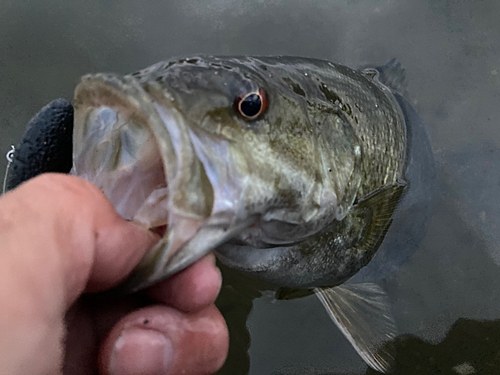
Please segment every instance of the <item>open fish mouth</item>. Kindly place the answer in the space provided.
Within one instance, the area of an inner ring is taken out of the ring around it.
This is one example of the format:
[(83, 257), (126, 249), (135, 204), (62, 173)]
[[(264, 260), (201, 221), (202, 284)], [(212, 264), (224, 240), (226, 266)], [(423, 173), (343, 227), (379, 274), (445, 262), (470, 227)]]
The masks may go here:
[(88, 129), (86, 133), (87, 143), (81, 153), (89, 158), (80, 158), (75, 160), (74, 172), (97, 185), (113, 204), (117, 212), (124, 218), (144, 225), (149, 229), (156, 231), (168, 224), (168, 213), (166, 205), (168, 200), (168, 189), (165, 171), (154, 135), (143, 125), (120, 109), (102, 106), (90, 110), (87, 117)]
[(85, 178), (101, 189), (121, 216), (160, 235), (161, 239), (145, 256), (133, 273), (120, 287), (126, 292), (132, 292), (146, 287), (181, 270), (203, 256), (234, 233), (238, 228), (232, 227), (230, 218), (212, 215), (213, 191), (204, 169), (193, 148), (187, 122), (166, 92), (149, 85), (142, 85), (132, 77), (100, 74), (84, 77), (76, 90), (75, 97), (74, 145), (72, 174)]

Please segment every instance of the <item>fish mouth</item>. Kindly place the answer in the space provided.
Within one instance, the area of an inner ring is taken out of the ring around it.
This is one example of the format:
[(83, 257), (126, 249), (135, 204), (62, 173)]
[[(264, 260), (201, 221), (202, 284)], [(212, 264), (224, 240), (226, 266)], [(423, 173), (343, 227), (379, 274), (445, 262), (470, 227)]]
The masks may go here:
[[(168, 187), (167, 168), (175, 167), (176, 155), (160, 144), (152, 126), (150, 116), (144, 111), (131, 104), (130, 94), (122, 90), (131, 91), (133, 88), (113, 76), (85, 77), (77, 88), (75, 96), (75, 113), (73, 166), (72, 173), (91, 182), (101, 189), (122, 217), (163, 236), (168, 226)], [(167, 135), (165, 143), (171, 138)]]
[(130, 117), (124, 115), (124, 111), (116, 107), (100, 106), (90, 110), (87, 119), (88, 130), (85, 135), (87, 139), (86, 148), (78, 152), (79, 158), (75, 157), (73, 172), (98, 186), (114, 206), (116, 211), (126, 220), (133, 221), (155, 232), (162, 232), (162, 228), (166, 230), (168, 222), (168, 216), (165, 205), (168, 199), (168, 186), (164, 166), (161, 159), (157, 144), (152, 134)]
[(194, 151), (190, 139), (188, 124), (165, 90), (148, 84), (141, 84), (134, 77), (100, 74), (83, 77), (75, 92), (75, 117), (73, 141), (73, 174), (86, 179), (101, 189), (122, 217), (152, 231), (161, 237), (158, 243), (148, 251), (129, 277), (119, 286), (120, 292), (134, 292), (151, 285), (185, 268), (225, 241), (235, 230), (231, 227), (230, 218), (212, 215), (213, 199), (212, 187), (205, 174), (204, 167)]

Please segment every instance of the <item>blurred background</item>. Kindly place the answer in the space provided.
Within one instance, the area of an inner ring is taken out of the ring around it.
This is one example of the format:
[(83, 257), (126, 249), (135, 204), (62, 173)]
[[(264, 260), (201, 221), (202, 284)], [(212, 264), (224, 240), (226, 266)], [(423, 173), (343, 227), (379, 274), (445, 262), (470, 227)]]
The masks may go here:
[[(44, 105), (58, 96), (71, 100), (76, 83), (85, 73), (107, 71), (126, 74), (173, 56), (200, 54), (227, 55), (294, 55), (326, 59), (353, 67), (382, 64), (396, 57), (407, 71), (408, 99), (426, 124), (438, 168), (437, 205), (423, 240), (407, 262), (380, 282), (388, 293), (401, 336), (396, 341), (398, 374), (497, 374), (500, 362), (500, 164), (500, 2), (493, 0), (476, 1), (442, 0), (417, 1), (413, 0), (251, 0), (94, 1), (90, 0), (54, 1), (0, 0), (0, 169), (2, 176), (7, 163), (4, 156), (22, 135), (26, 123)], [(221, 374), (372, 374), (332, 322), (314, 296), (291, 301), (275, 301), (271, 293), (251, 301), (261, 293), (248, 291), (249, 298), (236, 294), (220, 300), (220, 307), (234, 323), (231, 356)], [(227, 282), (239, 283), (237, 275), (225, 270)]]

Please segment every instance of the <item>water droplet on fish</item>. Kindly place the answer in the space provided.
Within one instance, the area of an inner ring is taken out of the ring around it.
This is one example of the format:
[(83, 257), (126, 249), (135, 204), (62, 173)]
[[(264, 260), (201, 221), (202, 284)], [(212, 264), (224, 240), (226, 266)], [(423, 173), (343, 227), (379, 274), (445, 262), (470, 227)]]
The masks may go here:
[(375, 107), (378, 108), (380, 106), (377, 104), (375, 104)]
[(307, 77), (308, 75), (307, 71), (306, 73), (303, 74)]

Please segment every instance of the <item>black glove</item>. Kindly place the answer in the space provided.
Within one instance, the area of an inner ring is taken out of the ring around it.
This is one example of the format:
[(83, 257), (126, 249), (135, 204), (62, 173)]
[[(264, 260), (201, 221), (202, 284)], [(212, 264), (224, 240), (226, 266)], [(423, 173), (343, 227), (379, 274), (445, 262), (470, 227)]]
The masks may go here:
[(43, 173), (50, 172), (69, 173), (72, 167), (72, 141), (74, 110), (72, 105), (64, 99), (56, 99), (41, 109), (28, 123), (26, 131), (14, 152), (13, 157), (6, 173), (5, 191), (11, 190), (27, 180)]

